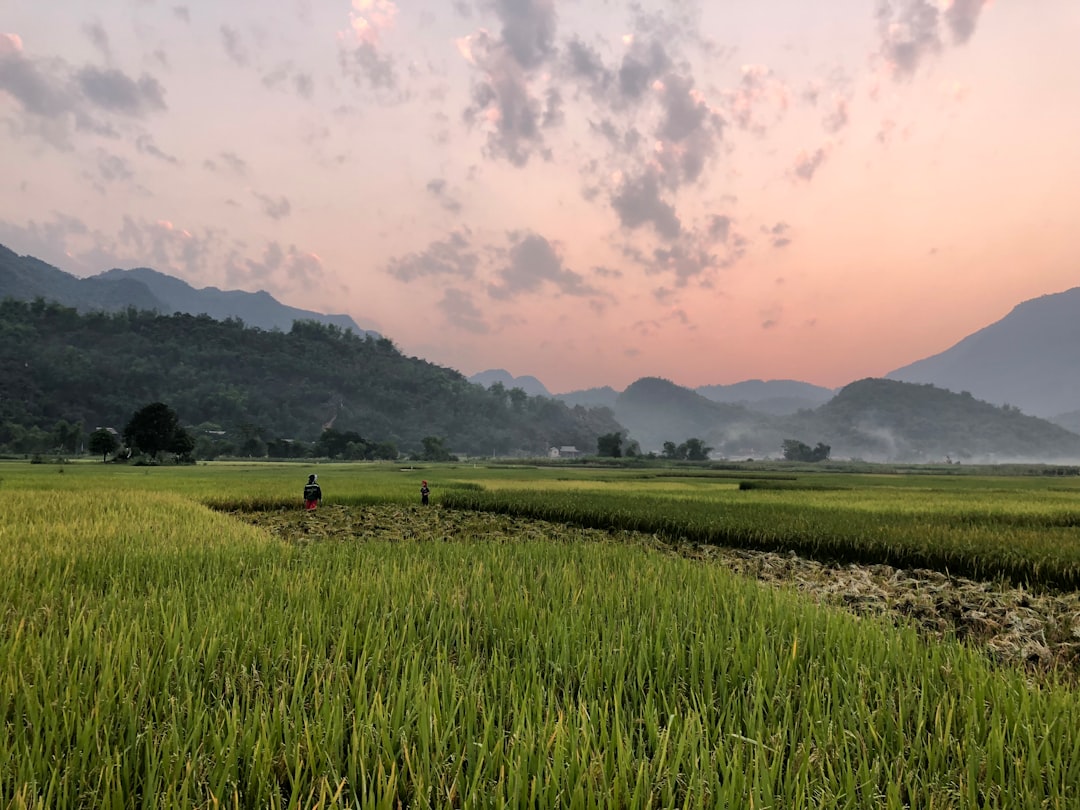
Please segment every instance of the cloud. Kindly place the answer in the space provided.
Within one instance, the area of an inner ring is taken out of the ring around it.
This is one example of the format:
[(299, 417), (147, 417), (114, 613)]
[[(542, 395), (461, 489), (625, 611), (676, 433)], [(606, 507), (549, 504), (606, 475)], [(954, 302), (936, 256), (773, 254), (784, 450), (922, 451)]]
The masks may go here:
[(807, 182), (811, 181), (814, 175), (824, 162), (828, 155), (828, 151), (827, 147), (820, 147), (810, 152), (804, 150), (800, 151), (796, 158), (792, 173), (796, 179)]
[(149, 156), (173, 165), (179, 165), (180, 162), (178, 158), (163, 151), (157, 146), (152, 137), (148, 134), (144, 133), (136, 137), (135, 145), (138, 152)]
[(823, 119), (823, 125), (827, 133), (834, 134), (844, 128), (849, 123), (850, 117), (849, 109), (850, 103), (846, 97), (839, 95), (834, 95), (829, 108), (826, 112)]
[(55, 74), (62, 73), (62, 64), (57, 60), (44, 61), (32, 59), (26, 56), (20, 38), (13, 34), (2, 34), (0, 38), (0, 90), (5, 91), (17, 100), (26, 112), (44, 118), (55, 118), (67, 115), (75, 107), (77, 100), (65, 79)]
[(178, 19), (186, 23), (190, 23), (191, 17), (189, 8), (185, 5), (177, 5), (172, 8), (173, 15)]
[(83, 32), (94, 46), (99, 50), (105, 60), (111, 59), (111, 50), (108, 35), (99, 21), (94, 22), (84, 24), (82, 28)]
[(128, 160), (122, 157), (108, 153), (103, 150), (99, 150), (98, 157), (98, 170), (101, 178), (107, 182), (116, 182), (129, 180), (134, 177), (134, 173)]
[(602, 58), (596, 49), (585, 43), (575, 36), (566, 43), (562, 67), (564, 73), (574, 80), (585, 85), (591, 95), (603, 100), (609, 96), (614, 80), (614, 73), (605, 66)]
[(352, 79), (358, 85), (367, 85), (374, 90), (394, 90), (398, 84), (397, 72), (394, 60), (390, 57), (380, 55), (374, 44), (362, 42), (351, 49), (341, 51), (340, 62), (344, 74)]
[(624, 277), (624, 273), (622, 270), (598, 266), (597, 266), (592, 269), (593, 274), (599, 277), (607, 279), (620, 279)]
[[(14, 251), (35, 257), (68, 271), (77, 270), (83, 273), (94, 270), (74, 260), (71, 254), (75, 238), (87, 236), (90, 232), (85, 222), (77, 217), (54, 211), (51, 221), (40, 222), (32, 220), (21, 226), (10, 222), (0, 221), (0, 243), (4, 244)], [(79, 266), (72, 267), (73, 263)]]
[(148, 221), (135, 219), (125, 214), (117, 243), (110, 248), (114, 254), (130, 257), (143, 266), (150, 266), (163, 272), (179, 274), (190, 279), (198, 279), (211, 264), (219, 241), (218, 235), (208, 229), (200, 236), (167, 220)]
[(246, 176), (248, 171), (247, 162), (234, 153), (226, 151), (219, 153), (217, 160), (212, 159), (208, 159), (203, 162), (203, 167), (207, 170), (216, 173), (219, 169), (218, 161), (219, 159), (224, 168), (239, 176)]
[(314, 80), (310, 73), (296, 71), (291, 63), (286, 62), (278, 66), (263, 76), (262, 81), (263, 85), (269, 89), (275, 89), (287, 83), (302, 98), (310, 100), (314, 93)]
[(672, 62), (660, 37), (644, 40), (635, 37), (630, 40), (629, 46), (617, 71), (617, 84), (623, 101), (636, 101), (641, 99), (654, 82), (671, 67)]
[(922, 61), (929, 56), (935, 55), (941, 50), (941, 41), (939, 33), (939, 8), (928, 0), (880, 0), (877, 13), (881, 41), (880, 53), (890, 71), (896, 78), (909, 78), (914, 75)]
[(656, 133), (661, 142), (655, 158), (663, 168), (665, 183), (673, 189), (685, 183), (698, 181), (707, 162), (715, 153), (722, 134), (723, 120), (719, 113), (711, 108), (695, 88), (693, 79), (676, 75), (667, 75), (659, 85), (658, 91), (663, 118)]
[(375, 90), (395, 90), (398, 83), (396, 64), (393, 57), (380, 53), (383, 35), (392, 28), (397, 14), (397, 8), (393, 0), (353, 0), (349, 18), (349, 28), (338, 33), (340, 51), (339, 60), (343, 73), (358, 85), (365, 85)]
[(666, 272), (674, 275), (676, 287), (685, 287), (691, 279), (700, 279), (711, 271), (718, 269), (722, 266), (720, 258), (705, 246), (700, 239), (685, 237), (679, 243), (656, 248), (653, 253), (653, 265), (650, 272), (657, 273)]
[(150, 112), (165, 110), (164, 89), (158, 81), (147, 74), (143, 74), (137, 81), (132, 79), (117, 69), (104, 69), (88, 66), (77, 72), (75, 80), (85, 96), (93, 103), (109, 111), (137, 117)]
[(320, 284), (325, 274), (321, 258), (316, 254), (300, 250), (293, 244), (284, 249), (277, 241), (270, 241), (266, 245), (259, 260), (244, 258), (235, 251), (231, 252), (225, 263), (227, 283), (233, 287), (266, 289), (279, 293), (310, 288)]
[(252, 192), (261, 204), (265, 215), (274, 220), (280, 220), (290, 215), (291, 211), (291, 203), (284, 195), (276, 199), (270, 196), (256, 192)]
[(727, 243), (731, 233), (732, 221), (731, 217), (724, 215), (710, 215), (707, 232), (710, 238), (714, 241), (723, 244)]
[(447, 182), (443, 179), (437, 178), (427, 182), (426, 189), (431, 196), (435, 198), (443, 209), (451, 213), (459, 213), (462, 209), (462, 204), (454, 197), (447, 192)]
[(761, 231), (767, 235), (770, 243), (773, 248), (784, 248), (791, 244), (790, 231), (790, 225), (785, 222), (781, 221), (771, 226), (762, 226)]
[(245, 175), (247, 172), (247, 163), (233, 152), (221, 152), (220, 156), (222, 160), (229, 169), (240, 175)]
[(509, 236), (514, 243), (509, 250), (509, 263), (497, 272), (498, 283), (488, 285), (488, 294), (493, 298), (503, 300), (510, 299), (522, 294), (535, 292), (545, 285), (554, 286), (561, 294), (573, 296), (597, 296), (600, 292), (587, 284), (581, 275), (565, 267), (554, 246), (544, 237), (534, 233), (513, 233)]
[(633, 180), (626, 179), (611, 198), (611, 204), (624, 228), (632, 230), (651, 224), (659, 236), (669, 240), (678, 237), (681, 230), (681, 224), (673, 206), (660, 198), (660, 186), (654, 173), (647, 173)]
[(352, 0), (352, 10), (349, 15), (350, 25), (349, 33), (354, 37), (357, 42), (365, 42), (374, 45), (378, 44), (384, 32), (392, 28), (397, 14), (397, 8), (394, 0)]
[(233, 63), (241, 67), (246, 67), (250, 62), (250, 58), (245, 47), (241, 41), (240, 33), (234, 28), (228, 25), (222, 24), (219, 29), (224, 50), (226, 54)]
[(724, 92), (729, 118), (740, 128), (763, 136), (768, 127), (781, 121), (790, 106), (792, 94), (790, 88), (775, 75), (771, 68), (760, 64), (742, 65), (740, 81), (736, 89)]
[(451, 325), (476, 334), (487, 334), (490, 330), (488, 323), (483, 319), (483, 314), (475, 302), (471, 294), (458, 288), (449, 288), (444, 291), (442, 299), (438, 303), (438, 307)]
[(502, 23), (502, 41), (512, 57), (523, 69), (528, 70), (541, 66), (553, 55), (556, 20), (554, 0), (495, 0), (496, 11)]
[(554, 0), (495, 0), (494, 9), (502, 24), (500, 36), (496, 37), (484, 29), (457, 41), (458, 49), (463, 58), (482, 75), (473, 85), (471, 103), (462, 114), (466, 123), (483, 125), (488, 131), (485, 153), (490, 157), (505, 159), (515, 166), (524, 167), (535, 153), (550, 160), (551, 154), (544, 144), (543, 130), (557, 126), (563, 121), (561, 92), (549, 77), (537, 79), (535, 73), (554, 59), (556, 23)]
[(951, 0), (945, 11), (945, 19), (951, 32), (954, 43), (959, 44), (965, 44), (973, 35), (982, 9), (989, 4), (989, 0)]
[(453, 231), (445, 240), (432, 242), (425, 250), (392, 260), (386, 268), (388, 274), (404, 282), (411, 282), (418, 279), (437, 276), (445, 276), (472, 279), (476, 273), (479, 263), (479, 258), (470, 241), (471, 235), (468, 230)]
[(6, 121), (14, 135), (38, 137), (59, 149), (70, 149), (72, 131), (113, 139), (121, 136), (108, 118), (109, 114), (131, 119), (140, 118), (150, 113), (165, 110), (164, 90), (157, 80), (145, 73), (136, 80), (117, 70), (88, 66), (76, 71), (60, 58), (34, 58), (25, 53), (20, 37), (4, 33), (0, 38), (0, 91), (14, 99), (17, 105), (16, 114)]
[(314, 78), (308, 73), (296, 73), (292, 78), (294, 90), (301, 97), (309, 100), (313, 97), (314, 91)]

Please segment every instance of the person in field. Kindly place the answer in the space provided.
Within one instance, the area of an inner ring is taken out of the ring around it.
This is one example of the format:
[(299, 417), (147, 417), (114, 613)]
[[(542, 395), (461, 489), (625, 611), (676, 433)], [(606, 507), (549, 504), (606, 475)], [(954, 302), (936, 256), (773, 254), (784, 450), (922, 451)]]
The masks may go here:
[(321, 486), (317, 483), (317, 474), (310, 474), (303, 493), (305, 510), (315, 510), (318, 506), (322, 499), (322, 495)]
[(430, 491), (426, 480), (424, 480), (421, 487), (420, 491), (421, 497), (421, 501), (422, 505), (429, 505), (429, 499)]

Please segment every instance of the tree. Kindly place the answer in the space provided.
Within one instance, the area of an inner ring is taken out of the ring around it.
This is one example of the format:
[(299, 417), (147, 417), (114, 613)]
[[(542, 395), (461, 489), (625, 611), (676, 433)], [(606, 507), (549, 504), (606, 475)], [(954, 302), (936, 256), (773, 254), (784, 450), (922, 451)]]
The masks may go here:
[(622, 444), (623, 438), (620, 432), (612, 432), (598, 437), (597, 442), (597, 456), (610, 457), (618, 458), (622, 456)]
[(107, 459), (108, 454), (115, 452), (119, 446), (119, 441), (112, 431), (102, 428), (100, 428), (92, 432), (88, 440), (88, 448), (92, 453), (103, 455), (103, 464)]
[(420, 460), (433, 461), (447, 461), (451, 459), (451, 455), (444, 445), (444, 440), (440, 437), (432, 436), (428, 436), (422, 439), (423, 450), (420, 456)]
[(195, 447), (195, 441), (188, 431), (182, 427), (178, 427), (168, 448), (168, 450), (174, 454), (176, 463), (187, 462), (193, 462), (192, 453)]
[(518, 412), (521, 412), (528, 399), (528, 395), (521, 387), (514, 387), (509, 390), (509, 398), (513, 409)]
[(783, 450), (784, 458), (789, 461), (816, 462), (828, 460), (831, 452), (830, 446), (820, 442), (813, 448), (803, 442), (793, 439), (788, 439), (783, 441)]
[(696, 438), (689, 438), (680, 447), (680, 452), (685, 447), (685, 458), (692, 461), (701, 461), (708, 460), (709, 454), (713, 448), (705, 446), (704, 442), (700, 439)]
[(178, 416), (169, 406), (159, 401), (145, 406), (134, 413), (124, 429), (123, 436), (128, 445), (136, 447), (142, 452), (148, 454), (152, 460), (156, 459), (159, 452), (170, 449), (180, 428)]
[(83, 432), (83, 427), (81, 423), (70, 423), (62, 419), (55, 424), (52, 434), (54, 445), (60, 452), (68, 452), (72, 453), (76, 452)]
[(677, 460), (704, 461), (709, 459), (709, 454), (713, 448), (706, 446), (700, 438), (690, 438), (677, 446), (672, 442), (668, 441), (663, 443), (662, 457), (666, 459)]

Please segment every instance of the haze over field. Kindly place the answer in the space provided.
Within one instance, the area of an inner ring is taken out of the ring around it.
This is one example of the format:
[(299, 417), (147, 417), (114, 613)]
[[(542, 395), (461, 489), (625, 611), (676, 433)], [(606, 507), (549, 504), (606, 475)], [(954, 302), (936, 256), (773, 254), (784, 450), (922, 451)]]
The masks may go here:
[(642, 376), (661, 375), (687, 387), (782, 377), (834, 388), (932, 356), (1006, 314), (1020, 301), (1077, 286), (1080, 116), (1080, 6), (1075, 1), (835, 0), (823, 6), (794, 0), (743, 3), (520, 0), (187, 2), (103, 0), (94, 4), (8, 0), (0, 28), (0, 243), (84, 277), (114, 267), (150, 266), (199, 286), (268, 291), (293, 307), (351, 314), (361, 327), (377, 329), (411, 354), (470, 373), (494, 367), (537, 376), (553, 392), (608, 385), (620, 390)]

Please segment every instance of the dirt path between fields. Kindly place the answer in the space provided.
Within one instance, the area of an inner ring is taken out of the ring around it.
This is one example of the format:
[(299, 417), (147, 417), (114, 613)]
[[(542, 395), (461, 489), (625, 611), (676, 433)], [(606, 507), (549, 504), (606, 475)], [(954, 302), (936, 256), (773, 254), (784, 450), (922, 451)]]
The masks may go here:
[(355, 508), (328, 504), (312, 514), (297, 510), (236, 514), (289, 542), (377, 540), (396, 541), (446, 541), (480, 539), (502, 542), (545, 539), (635, 543), (707, 563), (722, 565), (738, 573), (772, 585), (791, 587), (823, 604), (840, 607), (858, 615), (883, 617), (898, 624), (912, 623), (931, 638), (954, 637), (986, 651), (992, 660), (1044, 675), (1055, 672), (1072, 681), (1080, 681), (1080, 592), (1033, 592), (1001, 582), (976, 581), (921, 569), (902, 569), (884, 565), (831, 565), (789, 554), (740, 550), (696, 544), (669, 544), (654, 536), (631, 532), (596, 530), (486, 513), (390, 505)]

